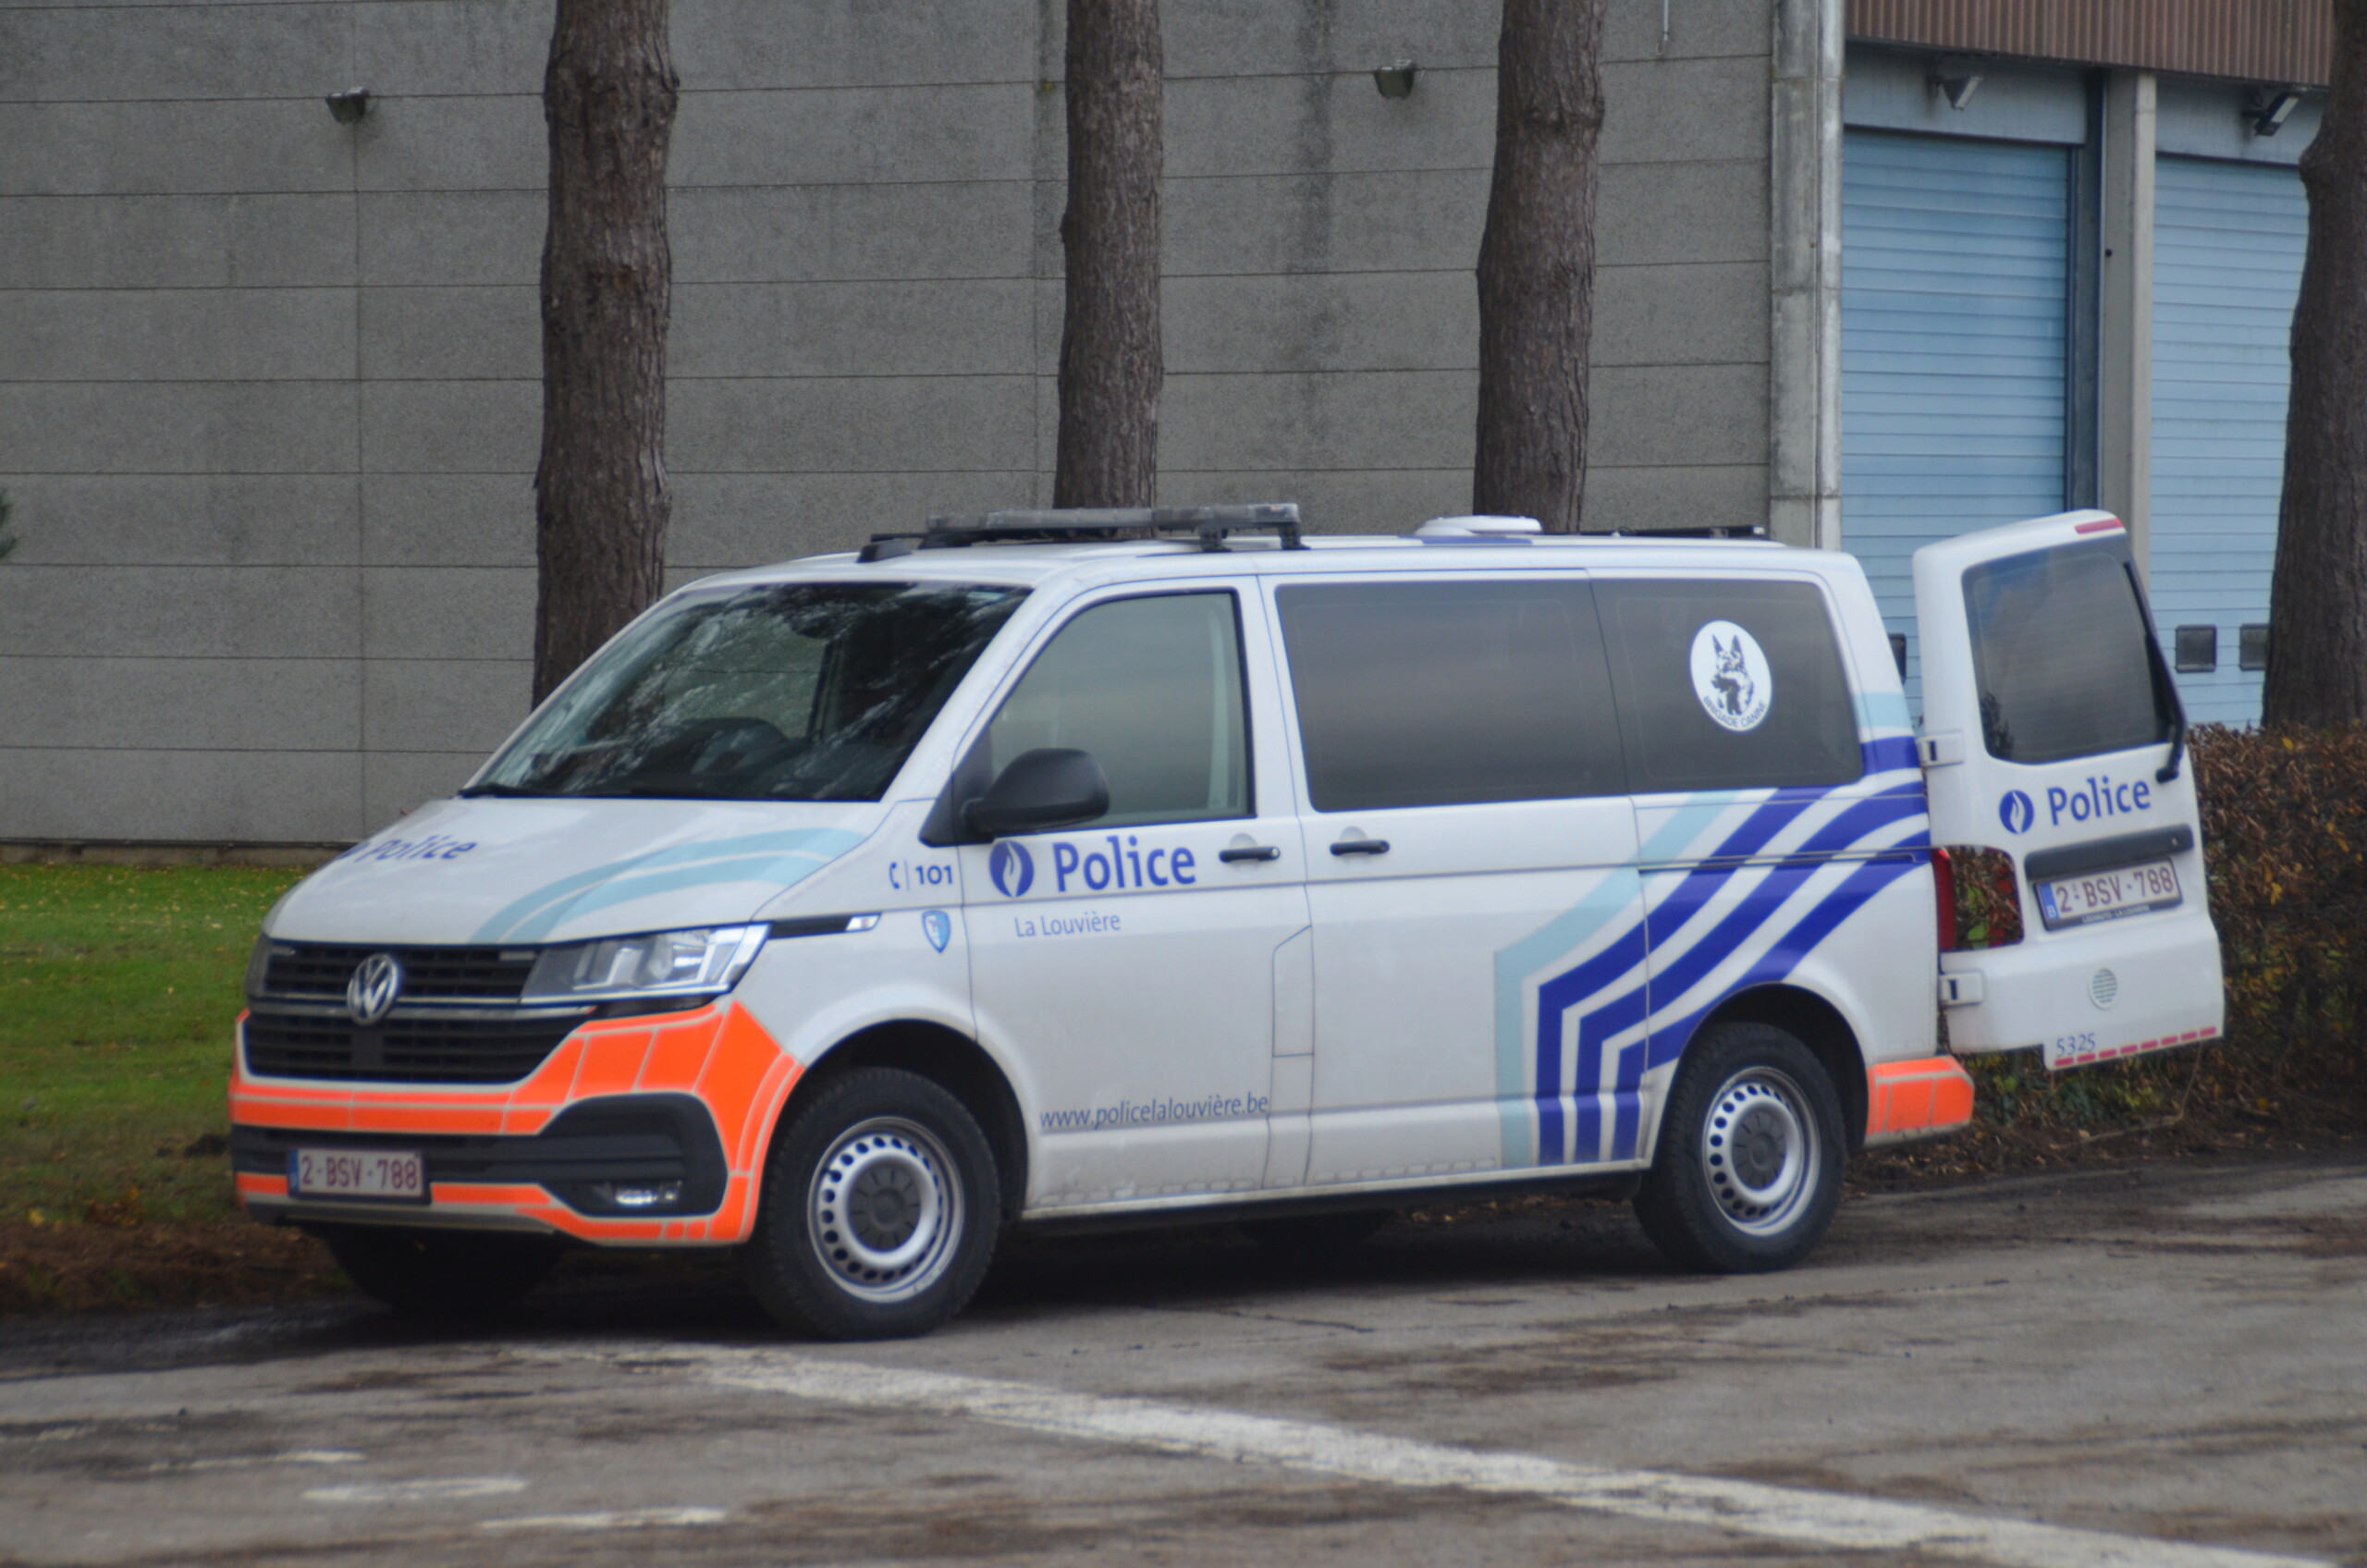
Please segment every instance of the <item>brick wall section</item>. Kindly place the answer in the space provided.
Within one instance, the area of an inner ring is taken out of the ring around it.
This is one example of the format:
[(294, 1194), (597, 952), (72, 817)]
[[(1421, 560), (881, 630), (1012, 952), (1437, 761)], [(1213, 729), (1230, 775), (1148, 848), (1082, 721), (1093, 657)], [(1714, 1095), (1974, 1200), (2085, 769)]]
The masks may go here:
[(2270, 83), (2325, 85), (2330, 68), (2333, 19), (2331, 0), (1847, 0), (1847, 27), (1852, 38)]
[[(0, 463), (23, 545), (0, 570), (0, 838), (310, 842), (356, 838), (457, 784), (524, 714), (533, 594), (531, 482), (539, 429), (537, 276), (545, 153), (538, 94), (550, 20), (548, 0), (341, 0), (79, 6), (0, 0)], [(891, 6), (870, 0), (675, 0), (675, 53), (684, 87), (670, 175), (676, 272), (669, 419), (677, 577), (841, 546), (938, 510), (1048, 501), (1060, 319), (1061, 0)], [(1461, 0), (1169, 0), (1165, 495), (1171, 500), (1298, 497), (1326, 529), (1395, 530), (1467, 504), (1477, 357), (1473, 280), (1492, 141), (1495, 8)], [(1766, 0), (1680, 0), (1663, 48), (1659, 0), (1613, 0), (1602, 202), (1591, 520), (1763, 521), (1767, 508), (1769, 16)], [(1410, 55), (1423, 68), (1412, 99), (1381, 100), (1369, 69)], [(335, 124), (321, 95), (354, 84), (374, 94), (359, 127)]]

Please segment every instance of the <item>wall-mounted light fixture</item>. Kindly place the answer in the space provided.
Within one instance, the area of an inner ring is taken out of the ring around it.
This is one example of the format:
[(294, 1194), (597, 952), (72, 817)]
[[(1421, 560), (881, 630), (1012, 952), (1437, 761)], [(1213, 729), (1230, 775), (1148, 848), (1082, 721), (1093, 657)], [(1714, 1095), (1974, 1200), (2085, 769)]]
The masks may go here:
[(2255, 89), (2247, 95), (2241, 115), (2256, 137), (2271, 137), (2275, 135), (2300, 102), (2300, 92), (2289, 87), (2268, 87)]
[(1385, 99), (1401, 100), (1409, 97), (1414, 89), (1418, 68), (1416, 61), (1406, 59), (1375, 69), (1373, 75), (1379, 92)]
[(1944, 61), (1927, 79), (1927, 85), (1932, 92), (1944, 99), (1953, 110), (1961, 112), (1966, 109), (1983, 80), (1979, 70), (1961, 61)]
[(326, 95), (325, 101), (335, 120), (341, 125), (356, 125), (367, 115), (372, 95), (367, 88), (357, 87)]

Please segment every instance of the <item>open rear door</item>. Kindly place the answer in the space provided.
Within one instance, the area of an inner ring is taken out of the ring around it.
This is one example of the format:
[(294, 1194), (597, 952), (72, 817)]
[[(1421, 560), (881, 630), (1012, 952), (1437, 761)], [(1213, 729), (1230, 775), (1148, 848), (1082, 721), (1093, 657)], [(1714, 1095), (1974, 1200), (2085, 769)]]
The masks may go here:
[(1914, 572), (1923, 664), (1923, 751), (1934, 844), (1990, 846), (2011, 855), (2018, 877), (2024, 937), (2017, 945), (1942, 954), (1941, 989), (1952, 1047), (1960, 1053), (2041, 1047), (2050, 1069), (2080, 1065), (2216, 1038), (2224, 1023), (2219, 945), (2208, 911), (2197, 801), (2177, 691), (2153, 633), (2124, 526), (2106, 513), (2081, 511), (1961, 536), (1916, 552)]

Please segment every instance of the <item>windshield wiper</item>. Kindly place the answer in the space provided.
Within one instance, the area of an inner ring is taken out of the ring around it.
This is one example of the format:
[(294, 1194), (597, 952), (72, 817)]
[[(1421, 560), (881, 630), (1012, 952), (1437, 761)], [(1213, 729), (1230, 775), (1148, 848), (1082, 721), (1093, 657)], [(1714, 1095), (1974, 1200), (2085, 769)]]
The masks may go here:
[(683, 784), (626, 784), (577, 792), (582, 798), (641, 798), (698, 800), (745, 799), (749, 797), (730, 793), (719, 787), (701, 789)]
[(505, 783), (491, 782), (463, 788), (457, 792), (459, 798), (496, 797), (506, 798), (556, 798), (561, 791), (540, 790)]

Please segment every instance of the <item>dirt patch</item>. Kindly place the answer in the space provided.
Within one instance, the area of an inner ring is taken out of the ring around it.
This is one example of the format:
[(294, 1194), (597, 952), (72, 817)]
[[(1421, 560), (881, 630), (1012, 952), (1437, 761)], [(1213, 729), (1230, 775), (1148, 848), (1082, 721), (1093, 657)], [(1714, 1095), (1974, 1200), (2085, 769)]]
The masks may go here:
[(1003, 1493), (963, 1498), (958, 1512), (914, 1508), (910, 1495), (861, 1494), (758, 1504), (747, 1512), (770, 1558), (790, 1562), (911, 1561), (1103, 1560), (1111, 1550), (1153, 1561), (1207, 1561), (1209, 1547), (1220, 1559), (1235, 1558), (1225, 1548), (1245, 1536), (1259, 1561), (1287, 1556), (1337, 1532), (1386, 1531), (1407, 1524), (1453, 1522), (1473, 1530), (1498, 1528), (1521, 1516), (1558, 1513), (1530, 1499), (1476, 1497), (1447, 1491), (1285, 1483), (1156, 1496), (1072, 1501)]
[(1340, 1375), (1388, 1374), (1403, 1390), (1468, 1397), (1563, 1395), (1673, 1380), (1678, 1371), (1670, 1364), (1639, 1365), (1631, 1337), (1599, 1331), (1588, 1341), (1561, 1344), (1519, 1343), (1439, 1349), (1417, 1366), (1408, 1367), (1401, 1355), (1341, 1354), (1326, 1358), (1326, 1370)]
[(239, 1221), (214, 1225), (0, 1223), (0, 1317), (86, 1313), (141, 1307), (219, 1305), (289, 1302), (325, 1294), (341, 1288), (341, 1277), (324, 1248), (300, 1233)]

